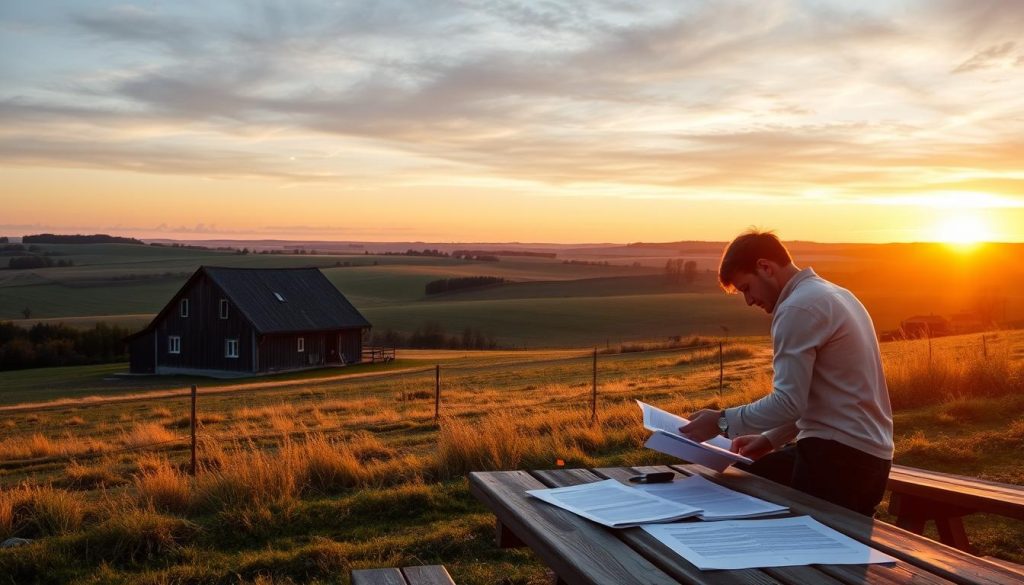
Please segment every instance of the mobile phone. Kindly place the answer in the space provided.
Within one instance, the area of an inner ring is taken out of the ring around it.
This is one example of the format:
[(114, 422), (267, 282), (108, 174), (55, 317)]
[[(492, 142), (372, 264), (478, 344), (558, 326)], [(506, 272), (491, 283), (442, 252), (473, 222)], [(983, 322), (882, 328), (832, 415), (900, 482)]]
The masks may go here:
[(645, 483), (649, 484), (654, 483), (664, 483), (673, 481), (676, 473), (669, 471), (664, 472), (653, 472), (636, 475), (629, 478), (629, 481), (635, 483)]

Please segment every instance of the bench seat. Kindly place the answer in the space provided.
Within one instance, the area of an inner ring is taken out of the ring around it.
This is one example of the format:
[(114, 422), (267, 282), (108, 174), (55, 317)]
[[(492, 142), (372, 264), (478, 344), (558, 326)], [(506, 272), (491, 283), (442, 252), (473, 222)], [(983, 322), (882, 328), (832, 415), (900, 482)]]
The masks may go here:
[(399, 568), (388, 568), (355, 570), (351, 571), (351, 585), (455, 585), (444, 566), (440, 565), (431, 565)]
[(897, 465), (893, 465), (888, 482), (890, 493), (889, 512), (897, 517), (896, 524), (902, 528), (921, 535), (927, 521), (934, 521), (942, 542), (968, 552), (973, 552), (962, 522), (963, 516), (976, 513), (989, 513), (1024, 520), (1024, 487)]

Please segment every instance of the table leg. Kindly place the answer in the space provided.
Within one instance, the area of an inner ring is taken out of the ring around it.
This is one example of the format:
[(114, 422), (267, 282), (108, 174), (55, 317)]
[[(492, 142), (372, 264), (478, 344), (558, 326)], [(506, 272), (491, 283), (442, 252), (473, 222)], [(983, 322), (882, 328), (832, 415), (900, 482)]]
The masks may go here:
[(526, 546), (519, 537), (515, 535), (512, 531), (502, 524), (500, 520), (496, 520), (496, 545), (500, 548), (520, 548)]

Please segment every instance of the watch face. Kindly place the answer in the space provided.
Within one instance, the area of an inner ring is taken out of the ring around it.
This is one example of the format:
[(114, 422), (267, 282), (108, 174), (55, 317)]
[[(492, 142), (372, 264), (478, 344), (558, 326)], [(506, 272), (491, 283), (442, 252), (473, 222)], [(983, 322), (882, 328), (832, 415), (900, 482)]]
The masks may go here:
[(723, 432), (727, 431), (728, 427), (728, 422), (726, 418), (727, 417), (721, 416), (718, 421), (718, 425), (719, 429)]

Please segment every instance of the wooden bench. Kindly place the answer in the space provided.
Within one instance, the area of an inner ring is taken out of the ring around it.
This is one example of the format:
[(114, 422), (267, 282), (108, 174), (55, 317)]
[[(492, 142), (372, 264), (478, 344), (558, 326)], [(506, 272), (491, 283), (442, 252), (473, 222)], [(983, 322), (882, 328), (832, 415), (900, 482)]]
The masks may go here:
[(455, 585), (444, 566), (440, 565), (431, 565), (399, 568), (389, 568), (358, 570), (351, 570), (351, 585)]
[(1024, 521), (1024, 486), (987, 481), (956, 475), (930, 471), (904, 466), (894, 465), (889, 475), (888, 488), (891, 492), (889, 503), (889, 512), (897, 517), (896, 523), (899, 527), (921, 535), (928, 520), (935, 522), (942, 543), (973, 553), (961, 519), (965, 516), (976, 513), (990, 513)]

